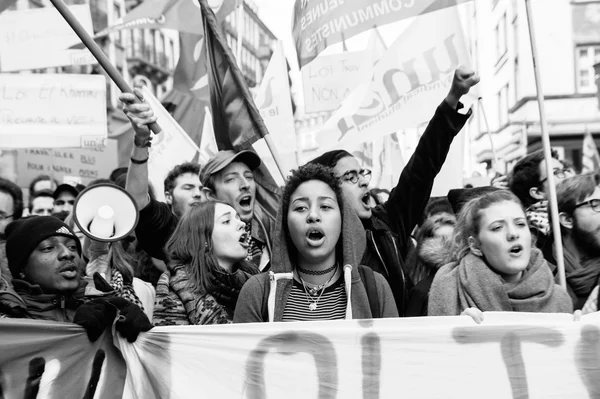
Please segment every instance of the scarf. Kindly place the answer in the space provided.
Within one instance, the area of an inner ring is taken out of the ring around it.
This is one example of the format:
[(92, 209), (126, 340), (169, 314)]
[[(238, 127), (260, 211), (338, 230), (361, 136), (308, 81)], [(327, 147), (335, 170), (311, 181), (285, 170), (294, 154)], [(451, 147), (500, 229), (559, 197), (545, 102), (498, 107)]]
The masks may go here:
[(134, 290), (132, 284), (125, 284), (122, 274), (118, 270), (113, 270), (110, 285), (114, 289), (116, 297), (121, 297), (126, 299), (130, 302), (140, 307), (143, 312), (145, 310), (142, 303), (139, 299)]
[(520, 280), (515, 283), (507, 283), (480, 258), (470, 253), (461, 260), (460, 264), (450, 264), (441, 269), (435, 277), (430, 293), (429, 308), (429, 315), (458, 315), (468, 307), (475, 307), (483, 311), (512, 311), (521, 312), (568, 313), (572, 312), (572, 302), (566, 291), (559, 286), (555, 285), (552, 274), (539, 250), (532, 248), (530, 261)]
[(224, 270), (218, 270), (211, 274), (210, 279), (214, 287), (210, 293), (225, 309), (233, 320), (233, 313), (242, 287), (252, 275), (259, 273), (257, 268), (251, 269), (252, 273), (248, 273), (239, 269), (235, 272), (229, 273)]
[(549, 219), (548, 214), (548, 200), (544, 200), (536, 203), (527, 208), (526, 212), (526, 216), (530, 227), (534, 228), (545, 236), (549, 235), (550, 229)]
[(190, 325), (224, 324), (231, 323), (232, 319), (228, 314), (225, 308), (218, 303), (214, 296), (210, 294), (199, 295), (190, 288), (189, 278), (183, 265), (169, 265), (167, 270), (161, 276), (157, 285), (156, 292), (155, 306), (153, 320), (155, 325)]
[(586, 300), (590, 295), (595, 286), (599, 285), (600, 279), (600, 259), (596, 258), (586, 259), (582, 259), (578, 262), (575, 256), (565, 247), (564, 249), (565, 271), (567, 285), (574, 295), (573, 300), (575, 304), (575, 309), (581, 309)]

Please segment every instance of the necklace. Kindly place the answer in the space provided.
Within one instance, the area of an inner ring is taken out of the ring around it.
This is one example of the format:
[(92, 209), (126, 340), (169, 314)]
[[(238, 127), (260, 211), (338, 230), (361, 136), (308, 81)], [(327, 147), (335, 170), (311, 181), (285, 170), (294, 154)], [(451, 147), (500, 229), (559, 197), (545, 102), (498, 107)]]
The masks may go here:
[(328, 281), (324, 284), (322, 286), (318, 286), (313, 289), (314, 293), (311, 290), (311, 295), (315, 296), (317, 291), (316, 290), (317, 288), (321, 289), (321, 291), (317, 299), (313, 302), (308, 294), (309, 289), (307, 287), (305, 282), (302, 278), (302, 277), (298, 275), (303, 285), (304, 289), (304, 293), (309, 304), (308, 307), (310, 311), (314, 311), (317, 310), (319, 301), (324, 292), (325, 288), (331, 281), (336, 274), (337, 276), (337, 269), (336, 272), (332, 274)]
[(334, 270), (337, 266), (337, 263), (332, 266), (331, 267), (324, 270), (318, 270), (316, 271), (304, 269), (299, 266), (296, 266), (297, 270), (302, 273), (308, 275), (324, 275), (329, 273)]

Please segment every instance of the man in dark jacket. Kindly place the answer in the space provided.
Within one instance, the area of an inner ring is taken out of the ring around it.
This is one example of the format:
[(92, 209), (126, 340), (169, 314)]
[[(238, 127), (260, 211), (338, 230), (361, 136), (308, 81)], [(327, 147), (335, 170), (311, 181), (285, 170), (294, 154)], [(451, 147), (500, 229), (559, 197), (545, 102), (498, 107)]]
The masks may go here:
[(357, 159), (344, 150), (332, 150), (310, 161), (331, 167), (342, 182), (342, 188), (347, 199), (362, 221), (366, 231), (368, 245), (362, 260), (363, 264), (384, 275), (391, 286), (400, 316), (404, 315), (412, 283), (404, 271), (404, 261), (411, 245), (410, 234), (419, 220), (431, 194), (434, 180), (441, 169), (448, 153), (453, 139), (462, 128), (471, 114), (471, 109), (464, 115), (458, 112), (462, 107), (458, 100), (480, 81), (476, 73), (463, 67), (456, 70), (449, 94), (437, 109), (421, 138), (413, 155), (402, 171), (398, 184), (392, 191), (387, 202), (372, 209), (369, 204), (369, 195), (368, 186), (371, 176), (371, 172), (360, 167)]

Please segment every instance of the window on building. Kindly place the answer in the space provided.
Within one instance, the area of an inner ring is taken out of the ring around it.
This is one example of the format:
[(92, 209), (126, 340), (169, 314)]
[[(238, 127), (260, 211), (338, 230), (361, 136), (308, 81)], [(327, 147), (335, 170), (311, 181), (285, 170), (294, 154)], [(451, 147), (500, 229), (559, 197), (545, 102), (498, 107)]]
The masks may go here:
[(507, 50), (506, 24), (506, 14), (503, 14), (495, 28), (494, 32), (496, 47), (496, 60), (498, 61), (503, 57)]
[[(114, 2), (113, 7), (113, 24), (121, 18), (121, 11), (120, 4)], [(114, 37), (117, 44), (121, 44), (122, 46), (122, 30), (116, 30), (118, 31), (114, 33)]]
[(597, 90), (594, 77), (595, 75), (593, 65), (596, 63), (600, 62), (600, 45), (590, 45), (586, 46), (578, 46), (576, 49), (576, 56), (577, 74), (576, 79), (578, 92), (586, 93), (593, 92)]

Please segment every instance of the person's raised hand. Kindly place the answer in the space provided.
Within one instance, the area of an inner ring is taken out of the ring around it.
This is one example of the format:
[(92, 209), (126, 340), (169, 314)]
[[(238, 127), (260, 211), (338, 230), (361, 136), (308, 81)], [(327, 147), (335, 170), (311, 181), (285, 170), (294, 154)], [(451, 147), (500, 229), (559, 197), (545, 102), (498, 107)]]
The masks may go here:
[(461, 97), (469, 92), (470, 88), (479, 83), (480, 79), (479, 75), (473, 70), (464, 66), (459, 66), (455, 71), (451, 87), (447, 97), (446, 96), (446, 101), (451, 107), (456, 108)]
[(123, 111), (130, 121), (133, 127), (135, 134), (138, 139), (144, 140), (149, 138), (151, 133), (148, 125), (156, 122), (157, 118), (150, 106), (144, 99), (142, 92), (137, 88), (133, 90), (135, 94), (129, 93), (122, 93), (119, 95), (119, 99), (123, 104)]

